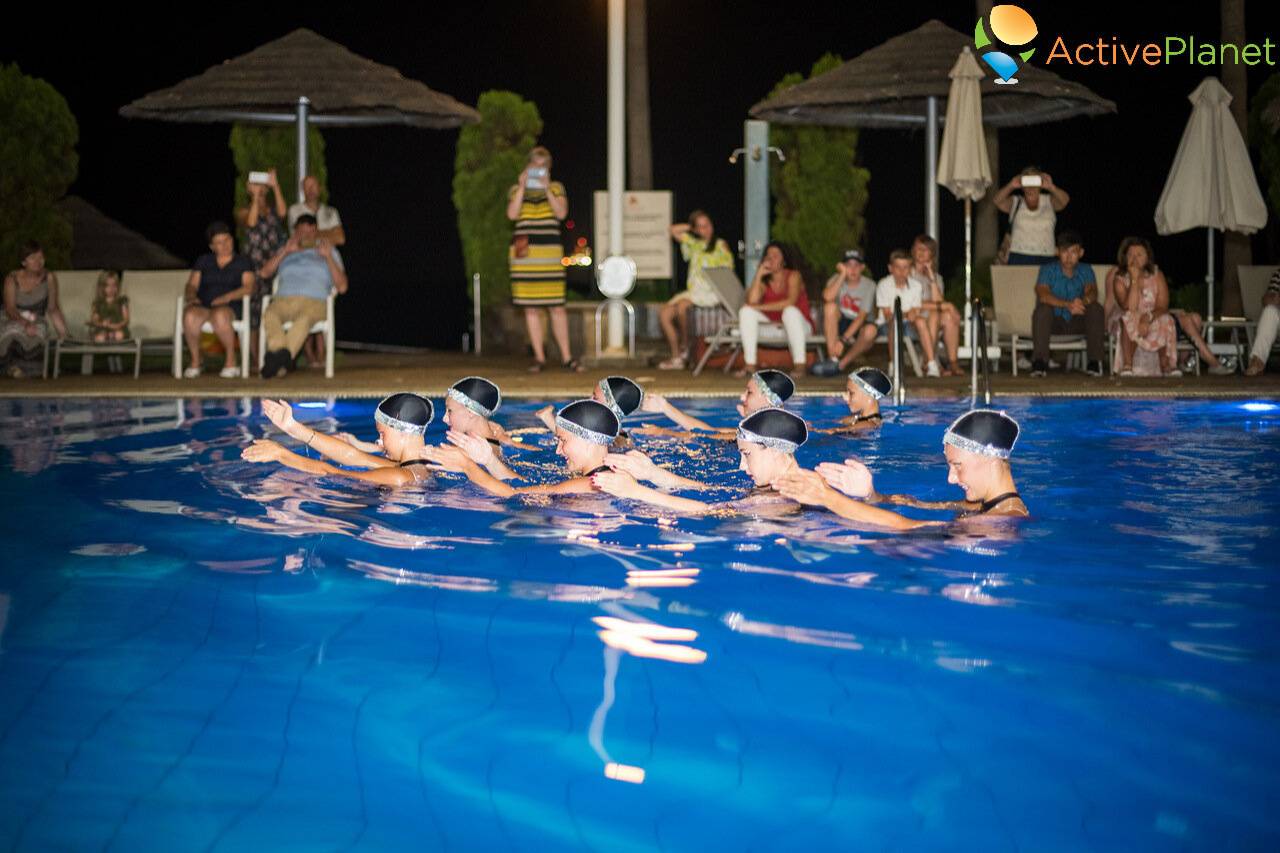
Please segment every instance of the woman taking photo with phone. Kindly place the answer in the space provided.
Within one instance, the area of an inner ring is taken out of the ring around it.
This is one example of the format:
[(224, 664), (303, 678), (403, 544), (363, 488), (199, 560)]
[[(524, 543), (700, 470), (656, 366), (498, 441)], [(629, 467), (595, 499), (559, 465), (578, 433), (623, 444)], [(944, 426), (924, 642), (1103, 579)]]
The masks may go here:
[(1009, 216), (1010, 230), (1007, 264), (1012, 265), (1042, 265), (1056, 260), (1055, 234), (1056, 214), (1070, 203), (1070, 196), (1053, 182), (1051, 176), (1035, 167), (1028, 167), (997, 192), (992, 200), (996, 207)]
[(539, 372), (545, 367), (544, 336), (540, 308), (548, 309), (553, 334), (566, 369), (579, 373), (585, 368), (571, 355), (567, 315), (565, 310), (566, 284), (560, 223), (567, 217), (568, 203), (563, 185), (550, 179), (552, 156), (546, 148), (539, 146), (530, 151), (527, 164), (510, 192), (506, 215), (515, 223), (509, 253), (509, 264), (513, 304), (523, 308), (535, 361), (528, 371)]

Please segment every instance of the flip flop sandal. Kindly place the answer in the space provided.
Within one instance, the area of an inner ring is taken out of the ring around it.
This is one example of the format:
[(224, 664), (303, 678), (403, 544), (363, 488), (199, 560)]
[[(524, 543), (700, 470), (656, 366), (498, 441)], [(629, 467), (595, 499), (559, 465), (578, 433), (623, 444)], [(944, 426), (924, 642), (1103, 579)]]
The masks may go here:
[(528, 373), (534, 374), (541, 373), (545, 367), (545, 361), (536, 361), (526, 369)]
[(565, 370), (575, 373), (581, 373), (585, 371), (585, 367), (581, 363), (579, 359), (575, 358), (565, 362), (562, 365)]

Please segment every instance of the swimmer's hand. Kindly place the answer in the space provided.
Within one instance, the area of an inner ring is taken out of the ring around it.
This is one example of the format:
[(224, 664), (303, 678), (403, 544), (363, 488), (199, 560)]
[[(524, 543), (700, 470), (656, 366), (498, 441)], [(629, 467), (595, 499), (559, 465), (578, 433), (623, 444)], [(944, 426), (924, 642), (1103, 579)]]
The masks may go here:
[(670, 472), (658, 467), (644, 452), (633, 450), (623, 454), (607, 454), (603, 463), (615, 471), (627, 474), (638, 481), (649, 481), (659, 485), (671, 485), (663, 480), (671, 480)]
[(363, 452), (371, 454), (379, 454), (383, 452), (383, 448), (381, 442), (381, 438), (374, 442), (366, 442), (347, 432), (335, 433), (334, 437)]
[(438, 465), (444, 470), (452, 472), (465, 474), (474, 469), (475, 464), (467, 454), (458, 447), (442, 445), (438, 446), (424, 446), (422, 453), (422, 457)]
[(649, 393), (644, 396), (640, 408), (642, 412), (657, 414), (666, 414), (670, 408), (670, 404), (663, 395), (654, 393)]
[(292, 435), (291, 430), (298, 425), (294, 418), (290, 404), (283, 400), (273, 400), (265, 398), (261, 402), (263, 414), (279, 429), (287, 434)]
[(635, 499), (645, 490), (634, 477), (627, 473), (619, 471), (597, 473), (591, 477), (592, 485), (599, 490), (616, 497), (630, 499)]
[(272, 440), (264, 439), (259, 439), (243, 449), (241, 456), (245, 461), (256, 463), (279, 462), (288, 451), (278, 443)]
[(814, 506), (826, 506), (832, 495), (832, 490), (823, 476), (814, 471), (801, 470), (780, 478), (772, 483), (772, 487), (784, 497), (802, 504)]
[(846, 459), (843, 464), (831, 463), (822, 463), (818, 465), (816, 471), (831, 487), (851, 497), (865, 499), (874, 494), (873, 476), (869, 469), (856, 459)]
[(496, 461), (493, 446), (487, 441), (456, 431), (449, 431), (445, 438), (453, 445), (464, 452), (468, 457), (479, 465), (487, 467)]
[(548, 429), (554, 432), (555, 428), (554, 407), (551, 403), (536, 411), (535, 415)]

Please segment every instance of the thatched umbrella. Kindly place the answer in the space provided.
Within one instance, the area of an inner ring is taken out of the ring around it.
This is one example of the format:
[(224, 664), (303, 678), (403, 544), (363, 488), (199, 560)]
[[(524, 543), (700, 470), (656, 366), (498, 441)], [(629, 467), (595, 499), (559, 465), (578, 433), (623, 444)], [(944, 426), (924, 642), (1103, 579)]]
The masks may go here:
[(480, 121), (476, 110), (417, 81), (404, 78), (397, 70), (360, 56), (310, 30), (301, 29), (168, 88), (147, 95), (120, 109), (121, 116), (180, 122), (298, 123), (298, 183), (306, 174), (306, 124), (325, 126), (405, 125), (428, 128), (451, 128)]
[[(973, 46), (973, 38), (932, 19), (915, 30), (899, 35), (830, 71), (799, 84), (753, 106), (750, 116), (776, 123), (831, 125), (848, 127), (926, 129), (926, 211), (930, 235), (937, 237), (937, 192), (936, 173), (940, 101), (945, 106), (950, 84), (949, 74), (957, 56), (964, 46)], [(981, 81), (983, 123), (995, 127), (1027, 126), (1082, 116), (1116, 112), (1116, 105), (1079, 84), (1067, 81), (1038, 66), (1026, 65), (1019, 69), (1017, 85), (997, 85), (989, 75)]]

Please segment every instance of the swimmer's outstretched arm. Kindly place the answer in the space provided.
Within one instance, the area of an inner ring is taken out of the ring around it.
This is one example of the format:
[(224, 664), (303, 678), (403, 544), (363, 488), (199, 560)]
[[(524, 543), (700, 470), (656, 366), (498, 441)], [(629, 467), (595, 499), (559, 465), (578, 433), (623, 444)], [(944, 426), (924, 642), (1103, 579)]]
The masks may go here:
[(665, 489), (700, 490), (711, 488), (705, 484), (680, 476), (665, 468), (658, 466), (644, 452), (633, 450), (623, 454), (608, 454), (603, 463), (615, 471), (625, 472), (638, 481), (647, 481)]
[(548, 495), (589, 493), (595, 491), (589, 479), (585, 477), (576, 477), (557, 484), (514, 487), (496, 478), (457, 447), (447, 446), (429, 448), (426, 457), (438, 463), (443, 469), (466, 475), (471, 482), (493, 495), (500, 497), (510, 497), (520, 494), (533, 494)]
[(937, 525), (941, 522), (915, 520), (868, 504), (837, 491), (830, 486), (820, 473), (812, 471), (799, 471), (780, 479), (773, 487), (785, 497), (806, 505), (823, 507), (845, 518), (875, 527), (902, 531)]
[(645, 395), (641, 405), (641, 411), (656, 414), (662, 414), (686, 430), (693, 430), (716, 431), (714, 427), (701, 420), (683, 412), (672, 404), (663, 395), (652, 393)]
[(318, 476), (340, 476), (383, 486), (396, 487), (406, 485), (414, 481), (414, 475), (405, 468), (393, 467), (382, 467), (365, 471), (351, 471), (336, 467), (324, 461), (301, 456), (288, 450), (273, 440), (260, 439), (242, 450), (242, 457), (247, 461), (256, 463), (277, 462), (295, 470)]
[(922, 501), (907, 495), (884, 495), (875, 491), (870, 470), (856, 459), (846, 459), (844, 463), (820, 463), (816, 470), (833, 489), (868, 503), (883, 503), (926, 509), (963, 511), (977, 508), (980, 504), (963, 501), (952, 501), (934, 502)]
[(617, 497), (638, 501), (677, 512), (689, 514), (705, 514), (715, 509), (716, 505), (673, 495), (641, 484), (630, 474), (618, 471), (596, 473), (590, 481), (600, 490)]
[[(495, 452), (493, 447), (488, 441), (455, 431), (450, 431), (446, 436), (447, 441), (459, 448), (494, 477), (499, 480), (521, 479)], [(428, 454), (429, 458), (435, 454)]]
[(291, 437), (344, 466), (360, 467), (368, 469), (395, 467), (393, 463), (381, 456), (376, 456), (358, 449), (337, 437), (319, 433), (315, 430), (296, 421), (293, 416), (291, 406), (283, 400), (275, 401), (263, 398), (262, 403), (263, 412), (276, 427)]
[(643, 435), (671, 437), (681, 439), (708, 438), (719, 440), (732, 441), (736, 440), (736, 429), (722, 428), (709, 428), (711, 432), (699, 431), (677, 430), (655, 426), (642, 426), (629, 430), (634, 435)]

